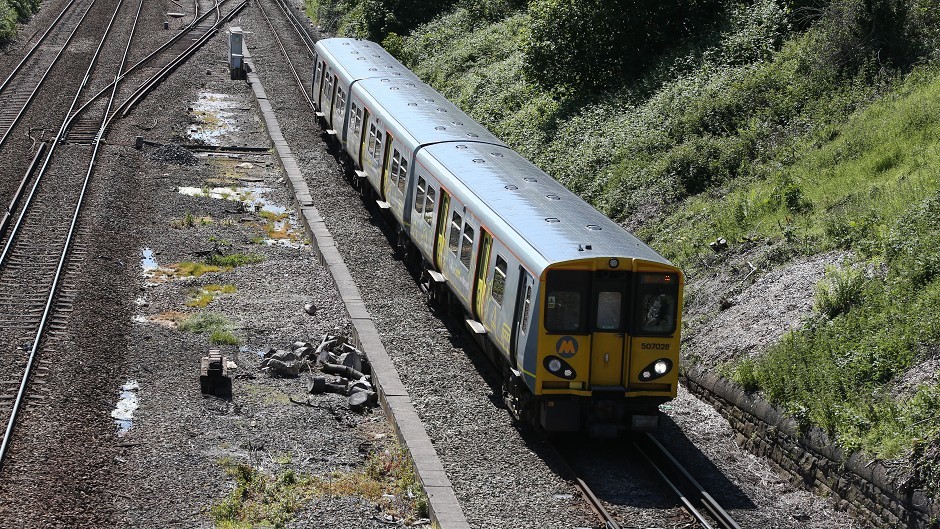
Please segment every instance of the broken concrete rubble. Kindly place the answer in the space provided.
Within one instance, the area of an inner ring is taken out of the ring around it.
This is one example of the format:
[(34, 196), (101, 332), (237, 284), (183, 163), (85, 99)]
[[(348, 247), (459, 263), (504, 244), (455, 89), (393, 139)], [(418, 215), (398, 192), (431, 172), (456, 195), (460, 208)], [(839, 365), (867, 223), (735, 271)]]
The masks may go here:
[(325, 373), (334, 377), (312, 376), (307, 385), (308, 392), (314, 395), (333, 393), (346, 396), (351, 410), (361, 413), (366, 407), (377, 404), (377, 395), (371, 379), (371, 367), (365, 354), (357, 348), (350, 344), (347, 338), (323, 334), (316, 348), (311, 341), (295, 341), (289, 351), (272, 348), (264, 353), (260, 368), (273, 376), (286, 377), (297, 377), (301, 372), (311, 371), (317, 367)]

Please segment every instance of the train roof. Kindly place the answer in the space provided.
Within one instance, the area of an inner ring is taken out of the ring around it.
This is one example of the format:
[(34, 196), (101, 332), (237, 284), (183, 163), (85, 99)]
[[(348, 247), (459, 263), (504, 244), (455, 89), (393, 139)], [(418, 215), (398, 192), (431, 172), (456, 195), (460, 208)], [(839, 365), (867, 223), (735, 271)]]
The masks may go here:
[(352, 80), (364, 79), (374, 77), (382, 77), (406, 79), (420, 81), (416, 75), (378, 44), (368, 41), (350, 38), (332, 38), (319, 40), (316, 44), (316, 49), (330, 54)]
[[(503, 224), (502, 228), (521, 235), (528, 245), (519, 245), (516, 250), (529, 255), (531, 264), (535, 265), (539, 274), (549, 264), (598, 257), (634, 258), (671, 265), (665, 258), (520, 155), (507, 147), (469, 142), (432, 145), (421, 150), (418, 159), (430, 157), (477, 200), (467, 203), (473, 213), (494, 231), (499, 229), (495, 224)], [(516, 237), (499, 237), (505, 244)], [(481, 211), (480, 204), (487, 204)]]
[(401, 79), (383, 77), (360, 80), (356, 86), (357, 94), (367, 95), (387, 111), (386, 117), (391, 117), (413, 140), (413, 147), (441, 142), (458, 141), (474, 141), (497, 145), (505, 145), (505, 143), (432, 88), (419, 80)]

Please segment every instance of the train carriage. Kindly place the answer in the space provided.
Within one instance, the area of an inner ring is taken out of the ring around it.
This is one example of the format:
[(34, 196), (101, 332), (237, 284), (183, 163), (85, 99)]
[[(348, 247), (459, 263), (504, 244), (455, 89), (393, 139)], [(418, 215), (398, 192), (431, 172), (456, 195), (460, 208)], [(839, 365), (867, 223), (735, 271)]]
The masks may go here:
[[(409, 72), (395, 76), (377, 75), (381, 63), (394, 72), (401, 65), (375, 44), (347, 39), (326, 39), (317, 43), (317, 105), (327, 127), (342, 126), (336, 137), (384, 206), (398, 222), (403, 244), (415, 248), (432, 280), (427, 287), (461, 307), (470, 328), (493, 360), (504, 369), (505, 400), (516, 417), (530, 419), (548, 431), (575, 431), (587, 427), (600, 436), (654, 428), (658, 421), (658, 405), (675, 397), (678, 380), (678, 352), (683, 274), (665, 259), (519, 155)], [(335, 51), (369, 49), (368, 60), (361, 60), (361, 54)]]

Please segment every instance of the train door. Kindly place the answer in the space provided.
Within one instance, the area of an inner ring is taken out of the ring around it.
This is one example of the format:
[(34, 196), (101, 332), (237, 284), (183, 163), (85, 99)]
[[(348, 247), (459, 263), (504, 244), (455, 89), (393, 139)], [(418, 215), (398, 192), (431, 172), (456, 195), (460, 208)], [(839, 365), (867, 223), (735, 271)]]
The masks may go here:
[(363, 159), (364, 153), (368, 152), (366, 143), (369, 139), (366, 125), (369, 123), (370, 115), (369, 109), (365, 108), (362, 122), (361, 137), (359, 152), (357, 159), (358, 165), (360, 168), (364, 168)]
[[(387, 200), (389, 185), (389, 179), (391, 178), (393, 157), (390, 152), (392, 141), (392, 136), (386, 132), (384, 146), (382, 152), (382, 156), (383, 166), (380, 180), (381, 182), (381, 197), (383, 200)], [(381, 143), (381, 132), (377, 132), (377, 143)], [(397, 161), (397, 158), (394, 169), (396, 173), (398, 168)]]
[(486, 305), (488, 281), (488, 273), (490, 265), (490, 256), (492, 244), (492, 237), (486, 230), (481, 227), (481, 238), (476, 269), (476, 286), (474, 290), (474, 310), (477, 320), (482, 322), (484, 317), (484, 312)]
[(321, 101), (325, 66), (325, 61), (317, 61), (317, 63), (313, 89), (314, 93), (314, 100), (316, 103), (318, 108), (322, 113), (322, 99)]
[(449, 194), (445, 189), (441, 188), (440, 193), (440, 203), (438, 213), (435, 243), (435, 249), (434, 256), (436, 269), (441, 270), (443, 267), (443, 255), (444, 249), (447, 245), (446, 236), (447, 228), (449, 224), (448, 219), (448, 215), (450, 200)]
[(531, 314), (535, 285), (534, 278), (520, 265), (519, 270), (520, 278), (516, 295), (516, 304), (514, 310), (510, 355), (514, 360), (517, 369), (521, 367), (528, 336), (530, 332), (529, 321)]
[(329, 108), (325, 113), (327, 118), (329, 127), (334, 128), (334, 112), (337, 101), (338, 83), (338, 77), (334, 75), (330, 77), (328, 90), (330, 91), (327, 95), (329, 98)]
[(626, 329), (625, 302), (629, 298), (627, 290), (627, 272), (612, 270), (610, 271), (596, 271), (593, 284), (591, 315), (592, 314), (591, 330), (593, 335), (590, 374), (590, 382), (592, 386), (624, 386), (623, 367), (628, 364), (625, 334)]

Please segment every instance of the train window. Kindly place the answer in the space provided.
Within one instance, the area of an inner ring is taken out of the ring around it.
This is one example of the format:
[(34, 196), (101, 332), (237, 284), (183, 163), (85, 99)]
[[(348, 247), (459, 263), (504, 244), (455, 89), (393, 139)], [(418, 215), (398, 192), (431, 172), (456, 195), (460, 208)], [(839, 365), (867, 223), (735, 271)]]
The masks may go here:
[(426, 183), (423, 177), (419, 177), (416, 189), (416, 194), (414, 204), (415, 211), (420, 214), (425, 206), (425, 191)]
[(678, 287), (679, 279), (677, 274), (645, 273), (638, 275), (636, 288), (635, 307), (635, 323), (634, 334), (638, 336), (666, 336), (674, 333), (676, 326), (678, 303)]
[(424, 209), (424, 219), (427, 224), (430, 225), (432, 224), (432, 220), (435, 202), (435, 198), (436, 192), (434, 188), (429, 185), (427, 187), (427, 192)]
[(404, 195), (407, 173), (408, 161), (402, 158), (399, 168), (398, 189), (400, 194)]
[(545, 320), (545, 327), (548, 332), (567, 333), (584, 332), (591, 280), (590, 271), (552, 270), (548, 274), (546, 291)]
[(596, 329), (604, 331), (618, 330), (621, 326), (622, 293), (618, 291), (610, 292), (603, 291), (598, 293), (597, 299), (596, 322)]
[(530, 310), (531, 294), (532, 290), (531, 286), (527, 286), (522, 317), (521, 332), (524, 333), (527, 331), (528, 322)]
[(382, 153), (380, 149), (382, 145), (382, 135), (381, 131), (376, 130), (376, 142), (373, 157), (376, 163), (380, 162)]
[(396, 148), (393, 153), (390, 172), (389, 176), (392, 183), (397, 183), (398, 178), (399, 174), (399, 166), (400, 154)]
[(456, 210), (453, 214), (449, 237), (449, 247), (452, 253), (456, 256), (457, 254), (460, 238), (460, 232), (462, 225), (462, 217)]
[(374, 124), (370, 124), (369, 137), (367, 149), (369, 155), (374, 158), (375, 156), (375, 142), (376, 128)]
[(461, 247), (460, 260), (465, 268), (469, 269), (472, 253), (474, 237), (474, 228), (469, 223), (465, 223), (464, 227), (462, 244)]
[(492, 289), (491, 293), (493, 298), (501, 307), (503, 303), (506, 281), (507, 269), (508, 267), (506, 261), (497, 253), (493, 279)]
[(352, 131), (354, 135), (358, 136), (360, 129), (362, 116), (362, 112), (360, 108), (359, 108), (354, 101), (351, 105), (351, 115), (353, 119), (352, 127)]

